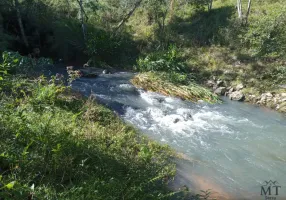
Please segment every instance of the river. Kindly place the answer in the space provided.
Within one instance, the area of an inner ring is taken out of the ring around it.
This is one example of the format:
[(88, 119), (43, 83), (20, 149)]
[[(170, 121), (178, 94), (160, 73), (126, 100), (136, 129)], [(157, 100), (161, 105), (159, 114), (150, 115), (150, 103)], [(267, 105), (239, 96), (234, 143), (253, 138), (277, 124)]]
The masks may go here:
[[(95, 96), (98, 101), (115, 111), (126, 121), (151, 138), (170, 146), (183, 155), (184, 160), (177, 160), (177, 174), (173, 187), (180, 187), (185, 185), (195, 192), (211, 189), (213, 196), (219, 199), (266, 199), (262, 187), (268, 180), (277, 181), (271, 186), (272, 191), (271, 195), (277, 199), (286, 199), (286, 117), (277, 112), (244, 103), (230, 101), (224, 97), (223, 103), (213, 105), (202, 102), (194, 103), (141, 90), (134, 87), (129, 81), (134, 74), (126, 72), (102, 75), (97, 78), (80, 78), (72, 83), (72, 88), (85, 94)], [(276, 196), (275, 186), (280, 186)], [(267, 189), (268, 186), (264, 186), (267, 193)]]

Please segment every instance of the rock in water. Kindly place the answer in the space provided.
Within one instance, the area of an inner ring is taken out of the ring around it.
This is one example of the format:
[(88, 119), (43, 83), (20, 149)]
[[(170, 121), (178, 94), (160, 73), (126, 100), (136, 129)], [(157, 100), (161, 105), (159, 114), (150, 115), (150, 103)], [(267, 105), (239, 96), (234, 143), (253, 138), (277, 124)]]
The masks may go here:
[(177, 118), (172, 122), (175, 123), (176, 123), (180, 121), (181, 120)]
[(192, 122), (194, 120), (191, 114), (189, 113), (185, 113), (184, 117), (183, 115), (185, 121), (191, 120)]
[(109, 72), (106, 68), (105, 70), (103, 70), (102, 74), (110, 74), (110, 70)]
[(214, 92), (215, 94), (220, 95), (224, 95), (226, 91), (226, 87), (221, 87), (217, 88)]
[(245, 97), (243, 93), (240, 91), (236, 91), (234, 92), (229, 95), (229, 99), (231, 100), (240, 101), (244, 101)]

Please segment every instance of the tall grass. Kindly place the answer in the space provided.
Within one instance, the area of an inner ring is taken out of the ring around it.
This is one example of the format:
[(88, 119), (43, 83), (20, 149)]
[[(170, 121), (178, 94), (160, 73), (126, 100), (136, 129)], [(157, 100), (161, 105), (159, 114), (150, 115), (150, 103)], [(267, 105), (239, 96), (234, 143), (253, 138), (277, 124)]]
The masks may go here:
[(185, 100), (189, 100), (195, 102), (199, 100), (203, 100), (207, 102), (214, 103), (219, 101), (218, 97), (211, 92), (207, 89), (191, 81), (186, 80), (186, 78), (182, 78), (183, 82), (178, 83), (179, 77), (184, 75), (179, 74), (171, 75), (171, 77), (169, 73), (156, 73), (149, 72), (145, 73), (142, 73), (135, 76), (131, 81), (135, 85), (149, 91), (157, 92), (161, 93), (165, 95), (179, 97)]
[(104, 199), (168, 199), (167, 196), (171, 194), (166, 185), (174, 174), (175, 168), (170, 159), (173, 153), (167, 146), (163, 146), (151, 141), (139, 134), (131, 127), (126, 125), (111, 111), (99, 105), (93, 99), (82, 99), (60, 86), (42, 80), (29, 85), (32, 94), (23, 97), (11, 98), (2, 93), (0, 112), (0, 181), (1, 185), (0, 196), (5, 199)]
[(75, 200), (82, 199), (86, 200), (103, 199), (168, 199), (175, 194), (167, 188), (167, 184), (175, 174), (175, 166), (171, 159), (174, 154), (170, 148), (150, 140), (139, 133), (133, 128), (125, 124), (115, 113), (100, 105), (93, 99), (87, 99), (72, 91), (58, 82), (42, 77), (38, 78), (24, 77), (17, 74), (11, 74), (9, 69), (17, 69), (20, 65), (18, 58), (22, 58), (18, 54), (12, 59), (5, 59), (1, 66), (1, 70), (7, 70), (6, 75), (0, 81), (0, 187), (0, 200), (25, 199), (48, 199)]

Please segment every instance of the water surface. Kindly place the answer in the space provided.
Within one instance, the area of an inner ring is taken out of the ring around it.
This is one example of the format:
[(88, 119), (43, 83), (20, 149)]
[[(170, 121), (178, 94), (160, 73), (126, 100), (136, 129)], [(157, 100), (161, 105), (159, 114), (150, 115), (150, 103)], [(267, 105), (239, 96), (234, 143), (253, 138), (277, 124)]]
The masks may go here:
[(273, 111), (244, 103), (236, 102), (225, 99), (223, 104), (212, 105), (202, 102), (196, 104), (171, 97), (136, 89), (129, 81), (133, 74), (123, 72), (110, 75), (101, 75), (95, 79), (82, 78), (73, 82), (72, 87), (82, 92), (86, 95), (93, 95), (102, 103), (119, 113), (124, 120), (133, 125), (153, 139), (169, 145), (176, 150), (184, 155), (185, 160), (176, 162), (178, 171), (174, 187), (188, 186), (195, 191), (211, 189), (217, 194), (218, 199), (266, 199), (260, 195), (263, 183), (270, 180), (277, 181), (281, 188), (276, 199), (286, 199), (286, 119), (283, 115)]

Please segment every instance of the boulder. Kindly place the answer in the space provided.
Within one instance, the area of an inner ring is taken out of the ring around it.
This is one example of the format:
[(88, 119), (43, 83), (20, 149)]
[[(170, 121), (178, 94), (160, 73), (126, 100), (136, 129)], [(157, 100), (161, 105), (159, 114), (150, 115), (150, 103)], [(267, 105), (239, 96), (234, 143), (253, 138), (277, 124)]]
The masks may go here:
[(218, 87), (216, 84), (215, 84), (212, 88), (214, 92)]
[(218, 80), (216, 83), (217, 86), (219, 87), (224, 86), (224, 82), (222, 80)]
[(266, 104), (272, 100), (273, 96), (270, 92), (266, 93), (261, 94), (260, 99), (257, 103), (260, 104)]
[(278, 103), (281, 103), (286, 102), (286, 93), (280, 93), (282, 94), (278, 94), (274, 97), (276, 97)]
[(217, 88), (214, 92), (215, 94), (220, 95), (224, 95), (226, 91), (226, 87), (221, 87)]
[(110, 71), (106, 69), (104, 70), (103, 70), (102, 74), (110, 74)]
[(286, 102), (285, 102), (281, 104), (280, 104), (277, 110), (281, 112), (282, 112), (286, 113)]
[(229, 99), (231, 100), (240, 101), (244, 101), (245, 97), (245, 95), (240, 91), (236, 91), (234, 92), (229, 95)]
[(237, 91), (239, 91), (243, 89), (244, 87), (244, 85), (242, 84), (238, 84), (235, 89)]
[(234, 92), (234, 88), (231, 87), (228, 91), (229, 94), (233, 92)]
[(250, 102), (256, 102), (257, 101), (257, 97), (254, 95), (248, 95), (247, 100)]
[(212, 80), (208, 80), (206, 83), (207, 86), (209, 87), (213, 87), (215, 84), (216, 83)]

